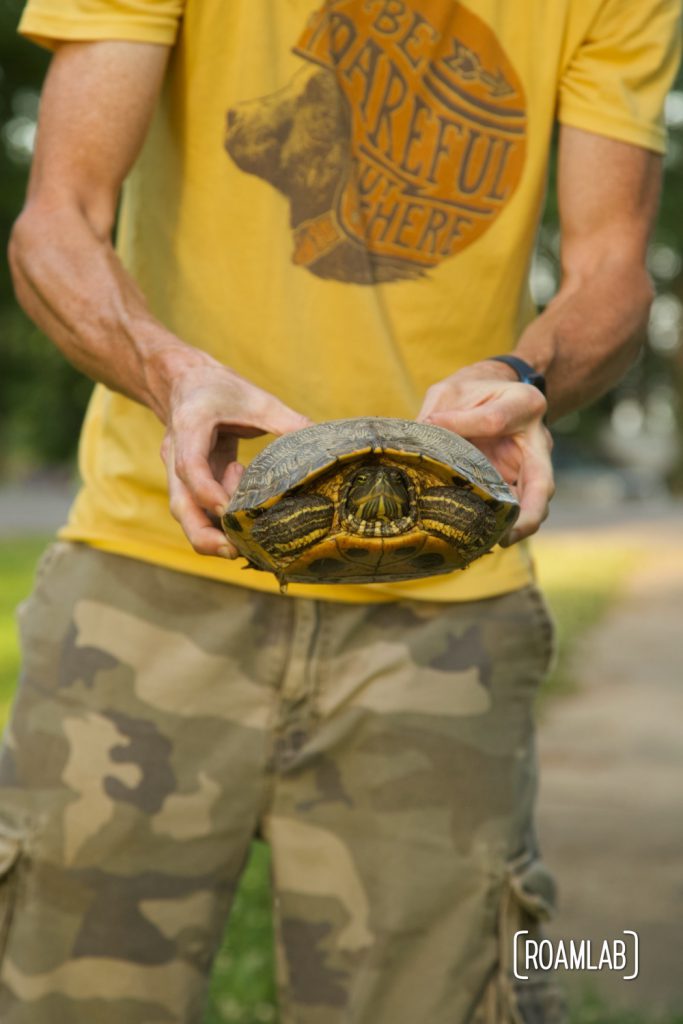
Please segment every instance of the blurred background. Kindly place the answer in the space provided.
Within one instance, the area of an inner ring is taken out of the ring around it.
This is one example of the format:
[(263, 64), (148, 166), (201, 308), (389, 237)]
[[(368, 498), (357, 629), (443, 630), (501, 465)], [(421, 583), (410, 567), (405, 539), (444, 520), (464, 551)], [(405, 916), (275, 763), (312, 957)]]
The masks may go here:
[[(560, 880), (560, 914), (550, 929), (555, 938), (613, 939), (630, 927), (641, 935), (641, 973), (632, 983), (606, 973), (579, 972), (559, 979), (568, 986), (573, 1024), (683, 1024), (683, 981), (680, 970), (683, 940), (683, 655), (679, 638), (683, 621), (683, 74), (665, 104), (670, 140), (661, 213), (647, 261), (657, 289), (641, 358), (617, 388), (593, 406), (564, 418), (554, 429), (558, 491), (552, 514), (535, 545), (539, 575), (557, 619), (559, 654), (554, 672), (540, 696), (538, 713), (543, 782), (540, 797), (540, 836), (545, 858)], [(6, 718), (15, 684), (18, 662), (13, 609), (29, 591), (36, 557), (62, 519), (76, 483), (75, 452), (79, 426), (91, 387), (30, 324), (14, 302), (5, 260), (0, 272), (0, 722)], [(205, 1024), (275, 1022), (267, 848), (256, 843), (216, 967)], [(20, 0), (0, 0), (0, 216), (3, 241), (21, 205), (33, 148), (40, 88), (48, 56), (15, 36)], [(532, 270), (532, 290), (540, 307), (551, 299), (559, 285), (559, 237), (555, 196), (551, 187)]]

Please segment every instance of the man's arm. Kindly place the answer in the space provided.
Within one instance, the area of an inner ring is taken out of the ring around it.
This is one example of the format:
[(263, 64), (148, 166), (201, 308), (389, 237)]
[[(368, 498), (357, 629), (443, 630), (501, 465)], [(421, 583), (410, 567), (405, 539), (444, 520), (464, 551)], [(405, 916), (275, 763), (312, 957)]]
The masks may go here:
[(539, 318), (524, 333), (515, 351), (547, 376), (550, 419), (556, 418), (595, 399), (619, 381), (639, 353), (654, 290), (646, 268), (647, 246), (658, 209), (662, 159), (656, 153), (566, 126), (561, 129), (558, 168), (558, 191), (560, 211), (562, 280), (560, 290)]
[(514, 353), (547, 375), (548, 403), (534, 386), (517, 382), (514, 372), (504, 364), (485, 360), (464, 368), (429, 389), (418, 418), (435, 422), (471, 439), (493, 460), (507, 481), (518, 487), (522, 513), (509, 539), (510, 544), (536, 531), (546, 515), (553, 490), (550, 435), (543, 425), (545, 412), (551, 420), (591, 401), (613, 386), (637, 357), (653, 294), (645, 263), (648, 241), (657, 212), (661, 178), (661, 157), (647, 150), (563, 125), (560, 136), (558, 192), (560, 210), (562, 282), (556, 297), (521, 336)]
[(237, 437), (298, 429), (308, 421), (207, 354), (183, 342), (152, 316), (142, 293), (117, 258), (110, 241), (120, 188), (144, 140), (166, 67), (169, 48), (151, 43), (105, 42), (62, 44), (52, 61), (42, 95), (38, 137), (26, 204), (12, 232), (9, 255), (17, 297), (21, 305), (77, 368), (95, 380), (149, 407), (167, 428), (163, 451), (168, 473), (171, 508), (197, 552), (233, 556), (235, 551), (203, 511), (222, 511), (241, 474), (236, 459)]

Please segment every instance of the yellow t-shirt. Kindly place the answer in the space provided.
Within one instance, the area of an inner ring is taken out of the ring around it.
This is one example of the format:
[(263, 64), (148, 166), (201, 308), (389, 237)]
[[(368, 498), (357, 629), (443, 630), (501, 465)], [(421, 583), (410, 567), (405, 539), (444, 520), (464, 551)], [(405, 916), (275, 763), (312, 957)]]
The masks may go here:
[[(19, 30), (37, 41), (119, 39), (174, 45), (161, 100), (142, 153), (125, 186), (117, 248), (159, 319), (190, 344), (206, 350), (314, 421), (361, 415), (415, 417), (427, 387), (467, 363), (510, 350), (534, 313), (527, 286), (528, 268), (545, 189), (550, 140), (554, 120), (662, 152), (665, 142), (660, 109), (677, 65), (679, 0), (480, 0), (475, 4), (445, 0), (126, 0), (29, 0)], [(272, 576), (194, 553), (168, 510), (165, 474), (158, 454), (163, 430), (150, 411), (97, 385), (86, 419), (80, 453), (83, 483), (62, 536), (185, 571), (261, 589), (278, 589)], [(524, 545), (484, 556), (466, 571), (409, 583), (291, 587), (289, 593), (363, 602), (408, 597), (448, 601), (486, 597), (521, 587), (532, 573)], [(247, 462), (265, 441), (243, 442), (239, 457)]]

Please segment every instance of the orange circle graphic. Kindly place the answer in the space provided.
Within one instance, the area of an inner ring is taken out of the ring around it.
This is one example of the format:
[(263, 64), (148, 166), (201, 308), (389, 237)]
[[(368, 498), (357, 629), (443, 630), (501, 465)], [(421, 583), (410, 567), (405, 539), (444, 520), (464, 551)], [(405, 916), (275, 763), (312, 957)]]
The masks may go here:
[(428, 269), (465, 248), (486, 231), (509, 201), (520, 180), (525, 159), (526, 113), (522, 82), (490, 27), (457, 0), (331, 0), (312, 16), (294, 52), (333, 72), (350, 114), (351, 166), (339, 188), (334, 216), (343, 235), (381, 260)]

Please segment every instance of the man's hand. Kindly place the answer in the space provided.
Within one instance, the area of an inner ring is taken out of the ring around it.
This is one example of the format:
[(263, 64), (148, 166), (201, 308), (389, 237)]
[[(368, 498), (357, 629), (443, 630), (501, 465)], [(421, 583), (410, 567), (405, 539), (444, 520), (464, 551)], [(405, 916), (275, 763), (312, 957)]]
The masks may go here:
[(238, 438), (267, 433), (278, 434), (305, 426), (307, 420), (202, 351), (187, 344), (156, 320), (137, 286), (114, 253), (110, 237), (121, 183), (137, 156), (151, 118), (168, 58), (168, 47), (120, 41), (64, 43), (53, 58), (41, 100), (41, 114), (27, 202), (13, 232), (10, 259), (17, 297), (30, 317), (50, 336), (68, 359), (82, 372), (151, 409), (167, 429), (162, 451), (168, 474), (171, 510), (197, 552), (232, 557), (238, 553), (209, 518), (223, 511), (242, 473), (236, 459)]
[(547, 516), (549, 503), (554, 491), (551, 457), (552, 437), (542, 421), (548, 405), (541, 392), (532, 385), (513, 380), (514, 372), (504, 364), (492, 361), (483, 361), (464, 368), (429, 388), (418, 417), (419, 421), (430, 422), (464, 436), (483, 452), (517, 494), (521, 510), (517, 522), (502, 543), (507, 546), (535, 532)]
[[(599, 397), (621, 377), (638, 353), (653, 289), (646, 270), (647, 243), (656, 214), (661, 178), (661, 156), (639, 147), (564, 125), (559, 133), (558, 188), (562, 242), (561, 252), (562, 278), (560, 290), (543, 312), (524, 331), (513, 352), (546, 375), (551, 418), (557, 418)], [(505, 541), (510, 544), (535, 532), (546, 515), (554, 488), (550, 455), (552, 440), (542, 421), (548, 406), (537, 388), (519, 382), (511, 369), (499, 362), (483, 360), (461, 370), (430, 388), (418, 418), (446, 427), (466, 437), (485, 453), (508, 483), (516, 489), (521, 505), (520, 517)]]
[(289, 408), (272, 395), (255, 386), (223, 365), (208, 358), (189, 372), (177, 375), (171, 388), (167, 430), (160, 452), (167, 468), (171, 512), (198, 553), (233, 558), (239, 553), (210, 519), (210, 514), (221, 516), (238, 485), (243, 469), (237, 458), (238, 439), (258, 436), (264, 433), (281, 434), (307, 426), (311, 421)]

